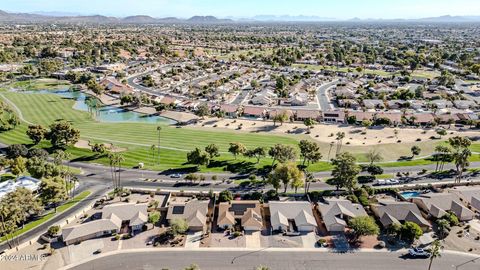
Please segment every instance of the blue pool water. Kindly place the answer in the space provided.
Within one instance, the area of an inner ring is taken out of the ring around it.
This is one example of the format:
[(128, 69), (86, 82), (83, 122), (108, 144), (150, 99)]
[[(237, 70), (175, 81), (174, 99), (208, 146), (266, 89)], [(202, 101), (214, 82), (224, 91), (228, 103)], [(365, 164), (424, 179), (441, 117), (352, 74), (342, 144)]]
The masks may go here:
[[(131, 111), (126, 110), (112, 106), (102, 106), (99, 110), (94, 116), (97, 121), (104, 122), (134, 122), (143, 123), (166, 124), (173, 124), (176, 122), (167, 118), (154, 115), (147, 115)], [(61, 90), (51, 91), (53, 90), (42, 90), (40, 91), (26, 91), (23, 93), (34, 94), (55, 94), (60, 96), (64, 98), (73, 99), (75, 100), (74, 109), (88, 112), (89, 108), (86, 101), (89, 98), (85, 93), (77, 91)]]
[(413, 191), (411, 192), (404, 192), (400, 193), (403, 198), (408, 199), (420, 196), (420, 192)]

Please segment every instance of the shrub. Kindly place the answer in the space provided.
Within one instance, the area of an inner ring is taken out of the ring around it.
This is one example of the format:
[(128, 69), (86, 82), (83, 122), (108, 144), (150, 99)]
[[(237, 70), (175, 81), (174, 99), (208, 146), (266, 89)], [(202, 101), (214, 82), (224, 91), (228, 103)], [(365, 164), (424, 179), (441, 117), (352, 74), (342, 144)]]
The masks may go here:
[(222, 202), (228, 202), (232, 200), (233, 200), (233, 196), (232, 192), (228, 190), (223, 190), (225, 191), (220, 192), (219, 197), (219, 201)]
[(56, 225), (49, 227), (48, 232), (47, 230), (48, 235), (52, 236), (56, 236), (60, 230), (60, 226)]
[(170, 222), (171, 228), (173, 235), (184, 234), (188, 229), (188, 224), (186, 220), (184, 219), (175, 219)]

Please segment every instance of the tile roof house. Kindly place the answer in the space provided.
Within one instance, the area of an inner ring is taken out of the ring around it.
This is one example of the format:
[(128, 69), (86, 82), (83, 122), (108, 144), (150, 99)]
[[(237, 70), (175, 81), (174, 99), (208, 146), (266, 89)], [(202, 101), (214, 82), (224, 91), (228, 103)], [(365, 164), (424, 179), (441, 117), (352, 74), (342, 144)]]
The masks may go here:
[(465, 207), (456, 195), (451, 193), (433, 193), (431, 194), (423, 194), (418, 197), (412, 198), (412, 202), (414, 202), (418, 207), (427, 212), (432, 216), (436, 218), (442, 217), (447, 211), (451, 211), (457, 216), (460, 221), (467, 221), (473, 219), (475, 213)]
[(236, 224), (240, 223), (244, 230), (249, 231), (257, 231), (262, 229), (263, 225), (263, 221), (261, 213), (261, 204), (257, 201), (233, 201), (231, 202), (223, 202), (219, 204), (218, 216), (217, 223), (218, 226), (225, 229), (234, 227)]
[(389, 200), (379, 200), (378, 203), (371, 205), (371, 210), (378, 218), (383, 227), (386, 228), (393, 224), (400, 224), (406, 222), (413, 222), (420, 226), (424, 231), (428, 230), (431, 226), (430, 224), (422, 215), (416, 204), (409, 202), (404, 202)]
[(119, 82), (119, 81), (112, 77), (105, 77), (105, 78), (101, 80), (99, 84), (105, 88), (108, 91), (115, 94), (129, 94), (133, 92), (132, 88)]
[(246, 117), (259, 118), (263, 118), (266, 112), (266, 110), (262, 107), (245, 106), (243, 110), (243, 116)]
[(317, 225), (316, 221), (313, 215), (311, 203), (307, 202), (303, 202), (300, 201), (296, 202), (269, 202), (270, 214), (270, 219), (271, 225), (273, 230), (277, 230), (291, 232), (297, 231), (300, 232), (310, 232), (314, 231)]
[(175, 219), (186, 219), (190, 231), (205, 231), (207, 227), (207, 214), (208, 210), (209, 200), (200, 201), (195, 199), (190, 201), (184, 202), (174, 202), (169, 204), (166, 219), (170, 222)]
[(101, 219), (94, 220), (70, 227), (64, 228), (62, 231), (62, 238), (66, 245), (77, 243), (97, 237), (118, 233), (125, 224), (133, 233), (142, 229), (143, 225), (147, 223), (148, 217), (147, 208), (147, 204), (123, 203), (106, 205), (101, 212), (93, 214)]
[(361, 216), (367, 216), (367, 214), (362, 206), (358, 204), (353, 204), (350, 200), (330, 198), (332, 199), (326, 199), (324, 203), (318, 203), (318, 209), (321, 214), (322, 218), (327, 230), (331, 232), (343, 232), (347, 226), (349, 219)]

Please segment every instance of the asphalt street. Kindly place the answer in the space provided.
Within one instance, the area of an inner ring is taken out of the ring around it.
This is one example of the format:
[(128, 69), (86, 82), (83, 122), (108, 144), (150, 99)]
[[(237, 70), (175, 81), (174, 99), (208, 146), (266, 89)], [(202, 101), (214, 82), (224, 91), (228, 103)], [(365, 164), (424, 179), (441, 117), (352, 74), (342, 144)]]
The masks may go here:
[[(168, 251), (163, 251), (140, 252), (124, 253), (103, 257), (75, 267), (70, 268), (76, 270), (87, 270), (128, 269), (132, 270), (139, 269), (167, 269), (172, 270), (183, 269), (193, 263), (197, 264), (202, 270), (250, 270), (261, 265), (266, 266), (273, 270), (310, 270), (314, 269), (331, 270), (405, 270), (428, 269), (429, 259), (412, 259), (399, 252), (369, 252), (339, 253), (308, 251), (267, 251), (194, 251), (176, 250)], [(433, 263), (432, 270), (450, 270), (473, 258), (462, 255), (443, 254), (441, 258), (437, 258)], [(480, 270), (480, 261), (476, 262), (468, 263), (457, 269), (463, 270)]]

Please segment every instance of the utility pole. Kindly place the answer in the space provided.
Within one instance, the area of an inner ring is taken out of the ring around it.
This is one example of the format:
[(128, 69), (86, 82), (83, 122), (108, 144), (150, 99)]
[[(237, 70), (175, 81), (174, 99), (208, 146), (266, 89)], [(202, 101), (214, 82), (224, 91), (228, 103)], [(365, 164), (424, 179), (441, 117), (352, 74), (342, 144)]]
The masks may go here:
[(158, 157), (157, 163), (160, 164), (160, 139), (161, 127), (159, 126), (157, 126), (158, 136), (157, 152), (157, 159)]

